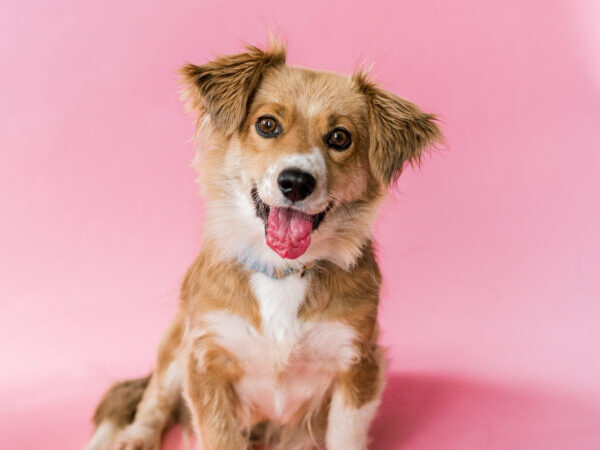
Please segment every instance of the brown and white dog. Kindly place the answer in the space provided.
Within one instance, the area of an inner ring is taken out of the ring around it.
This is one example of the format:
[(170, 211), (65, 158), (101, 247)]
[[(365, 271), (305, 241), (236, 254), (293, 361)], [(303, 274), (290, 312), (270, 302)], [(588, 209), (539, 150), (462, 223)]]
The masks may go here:
[(202, 66), (188, 65), (182, 69), (185, 100), (198, 119), (199, 163), (207, 210), (203, 248), (184, 279), (178, 313), (159, 348), (156, 368), (150, 377), (116, 384), (106, 393), (94, 416), (96, 431), (86, 449), (157, 450), (165, 428), (175, 421), (190, 421), (205, 450), (242, 450), (260, 444), (283, 449), (327, 448), (331, 450), (366, 449), (370, 424), (380, 403), (384, 374), (383, 353), (377, 342), (377, 314), (381, 279), (371, 244), (371, 227), (388, 188), (408, 161), (419, 160), (422, 151), (442, 138), (433, 116), (422, 112), (413, 104), (375, 86), (362, 71), (351, 76), (286, 66), (283, 44), (273, 43), (267, 51), (248, 46), (246, 53), (221, 57)]

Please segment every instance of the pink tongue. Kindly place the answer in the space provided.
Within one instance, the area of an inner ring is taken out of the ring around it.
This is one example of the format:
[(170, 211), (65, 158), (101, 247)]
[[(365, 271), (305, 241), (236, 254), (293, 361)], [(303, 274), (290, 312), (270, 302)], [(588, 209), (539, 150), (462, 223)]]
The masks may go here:
[(269, 214), (267, 226), (266, 241), (270, 248), (280, 255), (282, 258), (295, 259), (302, 255), (310, 245), (312, 228), (312, 218), (304, 213), (287, 208), (272, 207)]

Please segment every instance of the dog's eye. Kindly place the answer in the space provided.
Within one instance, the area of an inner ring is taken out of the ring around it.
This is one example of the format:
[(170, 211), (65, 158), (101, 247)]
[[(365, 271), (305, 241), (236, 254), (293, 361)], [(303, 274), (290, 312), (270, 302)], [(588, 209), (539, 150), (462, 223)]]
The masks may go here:
[(281, 132), (281, 126), (275, 118), (271, 116), (262, 116), (257, 119), (256, 125), (256, 129), (259, 135), (268, 138), (277, 137)]
[(347, 149), (351, 144), (351, 137), (349, 132), (345, 130), (340, 128), (336, 128), (330, 132), (327, 136), (326, 141), (329, 147), (335, 150), (339, 151)]

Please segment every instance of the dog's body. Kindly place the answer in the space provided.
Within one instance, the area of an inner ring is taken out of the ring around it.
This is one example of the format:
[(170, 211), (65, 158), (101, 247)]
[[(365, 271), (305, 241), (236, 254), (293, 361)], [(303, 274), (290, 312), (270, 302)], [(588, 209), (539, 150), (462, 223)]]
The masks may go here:
[(187, 103), (198, 119), (202, 143), (200, 167), (207, 207), (203, 249), (185, 277), (178, 314), (160, 346), (156, 368), (150, 378), (117, 384), (106, 394), (95, 414), (96, 431), (87, 449), (158, 449), (163, 431), (174, 420), (183, 420), (177, 412), (187, 412), (204, 450), (248, 449), (257, 441), (281, 449), (305, 449), (325, 446), (331, 450), (366, 449), (369, 426), (378, 406), (383, 384), (383, 356), (377, 342), (377, 316), (380, 276), (371, 245), (370, 228), (389, 184), (398, 176), (405, 162), (419, 158), (421, 151), (441, 137), (433, 118), (408, 102), (375, 87), (361, 72), (351, 77), (286, 66), (283, 47), (276, 44), (266, 51), (250, 47), (247, 53), (220, 58), (204, 66), (187, 65), (182, 71)]

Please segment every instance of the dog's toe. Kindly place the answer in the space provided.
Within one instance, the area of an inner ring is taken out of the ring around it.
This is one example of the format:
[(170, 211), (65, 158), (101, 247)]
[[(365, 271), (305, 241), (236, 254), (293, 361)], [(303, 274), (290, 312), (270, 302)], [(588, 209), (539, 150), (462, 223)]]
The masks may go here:
[(160, 438), (159, 434), (150, 428), (133, 425), (131, 425), (120, 433), (116, 440), (115, 444), (111, 450), (159, 450), (160, 444)]

